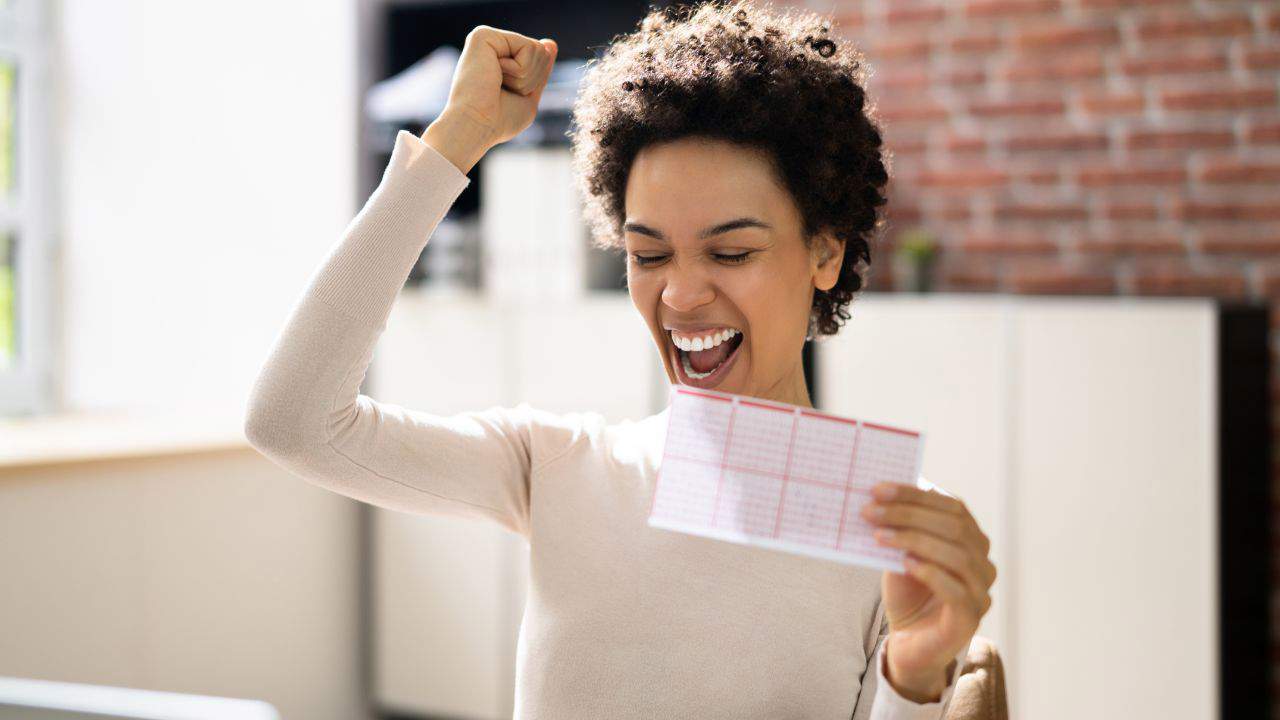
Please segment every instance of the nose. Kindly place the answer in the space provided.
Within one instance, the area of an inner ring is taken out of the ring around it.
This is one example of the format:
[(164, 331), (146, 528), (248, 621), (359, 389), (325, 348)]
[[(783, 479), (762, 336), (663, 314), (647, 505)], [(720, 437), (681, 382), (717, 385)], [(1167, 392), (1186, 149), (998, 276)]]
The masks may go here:
[(663, 303), (676, 312), (688, 312), (713, 301), (716, 293), (712, 284), (703, 272), (694, 266), (682, 267), (674, 261), (668, 262), (668, 270), (664, 275), (665, 285), (661, 295)]

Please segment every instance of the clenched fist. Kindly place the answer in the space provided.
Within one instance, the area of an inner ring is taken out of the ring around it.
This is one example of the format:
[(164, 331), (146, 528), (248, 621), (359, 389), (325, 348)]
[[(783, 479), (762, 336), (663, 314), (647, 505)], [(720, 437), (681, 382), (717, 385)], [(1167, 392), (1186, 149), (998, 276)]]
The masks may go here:
[(454, 74), (446, 107), (441, 114), (423, 134), (425, 140), (451, 159), (465, 172), (490, 148), (516, 136), (531, 124), (555, 60), (558, 48), (553, 39), (537, 39), (481, 24), (469, 33)]

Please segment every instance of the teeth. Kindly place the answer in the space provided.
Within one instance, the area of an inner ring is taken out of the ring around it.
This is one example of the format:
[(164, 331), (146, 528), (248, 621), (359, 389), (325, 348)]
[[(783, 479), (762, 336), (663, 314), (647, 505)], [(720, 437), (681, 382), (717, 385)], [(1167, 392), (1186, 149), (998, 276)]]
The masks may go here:
[(730, 328), (704, 338), (677, 338), (672, 331), (671, 337), (674, 344), (685, 352), (679, 354), (683, 369), (687, 377), (691, 379), (700, 379), (708, 377), (719, 369), (720, 365), (705, 373), (699, 373), (692, 368), (689, 358), (688, 352), (712, 348), (736, 336), (740, 331)]
[(704, 350), (712, 348), (730, 339), (738, 334), (737, 330), (729, 328), (712, 335), (690, 339), (677, 337), (674, 331), (669, 332), (673, 342), (678, 348), (687, 352)]

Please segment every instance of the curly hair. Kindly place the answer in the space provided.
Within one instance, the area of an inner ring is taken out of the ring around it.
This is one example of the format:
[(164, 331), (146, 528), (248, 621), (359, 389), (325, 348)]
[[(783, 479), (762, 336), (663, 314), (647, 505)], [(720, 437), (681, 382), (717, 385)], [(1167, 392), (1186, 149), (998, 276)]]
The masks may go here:
[(645, 145), (690, 136), (711, 137), (766, 151), (771, 166), (803, 216), (804, 243), (811, 249), (816, 233), (827, 230), (842, 241), (844, 257), (838, 280), (830, 290), (815, 290), (810, 331), (813, 338), (834, 334), (850, 316), (846, 308), (861, 288), (870, 264), (870, 238), (885, 222), (878, 209), (887, 203), (882, 190), (889, 180), (880, 130), (864, 110), (867, 103), (863, 55), (850, 44), (828, 38), (832, 23), (815, 13), (788, 8), (779, 12), (767, 4), (715, 1), (650, 10), (632, 33), (615, 36), (601, 58), (590, 60), (574, 106), (571, 127), (572, 161), (593, 246), (609, 250), (622, 248), (625, 188), (632, 162)]

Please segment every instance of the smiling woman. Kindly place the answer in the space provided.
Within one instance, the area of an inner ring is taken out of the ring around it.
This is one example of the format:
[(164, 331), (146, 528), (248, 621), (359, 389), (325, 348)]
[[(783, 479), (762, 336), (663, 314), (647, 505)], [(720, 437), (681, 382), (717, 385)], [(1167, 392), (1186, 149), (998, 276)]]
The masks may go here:
[[(902, 575), (657, 529), (647, 523), (664, 452), (670, 410), (612, 424), (595, 411), (556, 414), (523, 404), (442, 415), (377, 401), (358, 392), (374, 349), (409, 270), (484, 153), (529, 127), (558, 49), (555, 42), (481, 25), (467, 36), (445, 111), (418, 137), (401, 130), (382, 181), (313, 277), (269, 355), (250, 396), (245, 432), (254, 447), (310, 482), (371, 504), (406, 512), (486, 519), (522, 536), (529, 545), (529, 588), (517, 646), (515, 717), (822, 717), (933, 720), (944, 717), (994, 575), (985, 538), (961, 503), (948, 501), (921, 477), (918, 491), (883, 499), (884, 521), (921, 560)], [(588, 73), (575, 111), (574, 158), (596, 243), (627, 252), (630, 297), (647, 324), (671, 381), (810, 407), (801, 361), (804, 340), (836, 333), (864, 279), (886, 178), (879, 133), (864, 113), (857, 54), (817, 15), (738, 3), (652, 11), (634, 33), (619, 38)], [(782, 503), (789, 485), (768, 469), (734, 468), (709, 504)]]
[[(840, 241), (845, 259), (835, 285), (814, 294), (815, 335), (834, 334), (848, 314), (841, 312), (861, 286), (874, 232), (882, 222), (877, 210), (884, 205), (888, 157), (878, 128), (867, 113), (864, 57), (851, 43), (834, 38), (829, 20), (793, 9), (766, 12), (763, 5), (738, 4), (683, 6), (645, 16), (636, 32), (617, 38), (589, 68), (574, 106), (573, 160), (595, 244), (608, 248), (623, 248), (627, 224), (645, 225), (648, 234), (662, 239), (667, 235), (636, 215), (629, 190), (637, 178), (633, 164), (646, 148), (687, 138), (722, 141), (715, 161), (730, 154), (754, 154), (758, 172), (792, 203), (800, 225), (795, 237), (811, 248), (823, 233)], [(731, 178), (733, 168), (714, 165), (705, 169), (706, 177)], [(703, 192), (724, 204), (734, 199), (722, 193)], [(735, 216), (730, 208), (716, 207), (723, 221)]]
[[(862, 55), (850, 44), (830, 38), (830, 24), (809, 13), (766, 13), (750, 5), (704, 6), (650, 13), (634, 33), (615, 40), (587, 73), (575, 105), (574, 163), (595, 245), (627, 251), (630, 294), (658, 343), (671, 381), (811, 406), (800, 361), (803, 341), (836, 333), (855, 294), (862, 288), (887, 176), (880, 132), (864, 111)], [(701, 332), (721, 326), (740, 330), (742, 347), (731, 356), (695, 350), (689, 357), (679, 356), (665, 337), (671, 331)]]
[[(811, 407), (801, 359), (802, 344), (813, 329), (815, 294), (833, 289), (843, 265), (840, 242), (828, 231), (806, 242), (798, 206), (778, 181), (764, 152), (725, 141), (694, 136), (647, 145), (633, 161), (625, 199), (629, 221), (624, 225), (626, 249), (630, 258), (627, 277), (631, 298), (662, 348), (670, 347), (669, 334), (696, 342), (688, 356), (664, 353), (664, 362), (672, 381)], [(741, 339), (729, 355), (713, 342), (718, 328), (733, 328)], [(748, 214), (755, 216), (717, 224), (718, 218)]]

